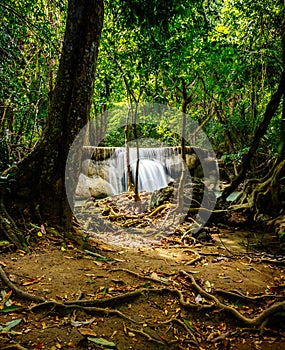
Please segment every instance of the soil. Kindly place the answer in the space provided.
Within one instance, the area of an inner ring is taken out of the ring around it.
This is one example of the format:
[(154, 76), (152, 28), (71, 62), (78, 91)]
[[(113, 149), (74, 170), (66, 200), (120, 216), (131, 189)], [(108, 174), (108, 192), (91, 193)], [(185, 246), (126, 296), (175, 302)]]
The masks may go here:
[[(125, 247), (100, 241), (98, 237), (88, 239), (99, 255), (81, 250), (70, 241), (62, 237), (40, 232), (38, 241), (32, 244), (32, 252), (28, 254), (21, 251), (2, 253), (0, 264), (13, 284), (23, 291), (57, 302), (35, 307), (37, 303), (26, 300), (10, 290), (4, 282), (0, 282), (2, 301), (0, 305), (0, 349), (118, 349), (122, 350), (129, 349), (143, 350), (152, 349), (242, 349), (285, 349), (284, 315), (279, 314), (257, 329), (248, 326), (229, 313), (214, 305), (214, 301), (206, 296), (213, 295), (226, 305), (230, 306), (248, 318), (254, 318), (273, 303), (284, 300), (285, 283), (284, 264), (284, 249), (270, 233), (252, 232), (224, 227), (211, 231), (213, 240), (208, 242), (193, 241), (188, 244), (182, 243), (175, 237), (169, 237), (159, 242)], [(93, 309), (56, 307), (61, 303), (68, 301), (95, 300), (107, 300)], [(3, 328), (7, 321), (21, 319), (20, 323), (9, 330)], [(195, 286), (190, 276), (209, 294), (204, 295)], [(126, 298), (113, 298), (126, 293)], [(223, 292), (233, 291), (235, 297)], [(246, 297), (261, 297), (252, 300)]]

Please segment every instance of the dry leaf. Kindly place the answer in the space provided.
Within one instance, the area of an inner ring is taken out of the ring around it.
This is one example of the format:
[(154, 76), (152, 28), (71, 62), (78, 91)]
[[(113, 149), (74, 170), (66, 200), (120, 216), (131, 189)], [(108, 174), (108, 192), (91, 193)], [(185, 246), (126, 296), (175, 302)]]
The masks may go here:
[(78, 332), (79, 331), (81, 335), (86, 336), (94, 336), (96, 337), (97, 335), (95, 331), (89, 328), (88, 328), (80, 327), (82, 328), (78, 328)]
[(43, 276), (33, 279), (27, 281), (22, 284), (24, 286), (32, 285), (33, 284), (37, 283), (42, 280)]

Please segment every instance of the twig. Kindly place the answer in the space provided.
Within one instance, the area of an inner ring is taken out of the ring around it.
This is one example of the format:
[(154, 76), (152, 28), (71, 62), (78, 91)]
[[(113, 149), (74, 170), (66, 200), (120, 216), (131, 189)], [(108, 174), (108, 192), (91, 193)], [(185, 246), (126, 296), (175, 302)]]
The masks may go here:
[(158, 323), (159, 325), (162, 324), (174, 323), (175, 322), (177, 323), (186, 330), (187, 333), (191, 336), (193, 344), (194, 343), (197, 347), (199, 344), (199, 343), (191, 329), (187, 326), (184, 322), (177, 318), (172, 318), (166, 321), (160, 322)]
[(149, 334), (142, 330), (133, 329), (129, 327), (126, 327), (127, 330), (131, 332), (139, 334), (147, 338), (148, 341), (151, 341), (156, 343), (159, 344), (165, 345), (166, 343), (157, 339), (156, 339)]
[(193, 265), (197, 262), (201, 260), (202, 258), (202, 256), (197, 253), (195, 254), (198, 255), (198, 256), (185, 264), (186, 266)]

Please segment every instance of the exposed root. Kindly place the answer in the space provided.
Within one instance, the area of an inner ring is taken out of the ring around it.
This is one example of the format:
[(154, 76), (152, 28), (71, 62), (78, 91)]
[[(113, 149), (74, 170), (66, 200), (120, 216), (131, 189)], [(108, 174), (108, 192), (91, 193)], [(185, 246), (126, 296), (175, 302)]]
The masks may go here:
[(194, 264), (202, 259), (202, 257), (199, 253), (195, 252), (195, 254), (198, 256), (185, 264), (187, 266), (194, 265)]
[[(260, 179), (250, 179), (244, 182), (242, 194), (237, 204), (232, 205), (230, 208), (236, 210), (246, 210), (252, 217), (256, 221), (260, 221), (264, 215), (277, 216), (282, 217), (282, 213), (284, 216), (284, 194), (281, 189), (281, 184), (280, 182), (284, 176), (285, 172), (285, 159), (276, 163), (264, 178)], [(278, 225), (275, 229), (278, 235), (284, 231), (279, 229), (280, 219), (277, 218)], [(283, 220), (281, 218), (281, 227), (285, 227)], [(275, 219), (268, 222), (268, 223), (275, 224)]]
[(281, 302), (277, 302), (266, 309), (257, 316), (253, 318), (249, 318), (244, 316), (238, 311), (232, 307), (224, 304), (217, 298), (213, 295), (207, 292), (201, 287), (197, 283), (193, 276), (184, 271), (181, 271), (182, 274), (190, 278), (192, 284), (199, 292), (203, 296), (213, 301), (214, 302), (214, 306), (218, 308), (226, 311), (232, 314), (236, 318), (244, 324), (249, 326), (262, 328), (260, 327), (266, 319), (281, 311), (285, 310), (285, 301)]
[(241, 299), (247, 301), (257, 301), (266, 299), (271, 298), (276, 298), (274, 299), (280, 298), (284, 299), (284, 296), (280, 295), (269, 295), (271, 294), (266, 295), (254, 296), (255, 297), (248, 296), (244, 294), (237, 290), (229, 291), (228, 291), (221, 289), (215, 289), (214, 292), (217, 293), (222, 294), (227, 296), (236, 298)]
[(26, 292), (20, 289), (13, 284), (9, 279), (4, 271), (0, 265), (0, 277), (3, 281), (14, 293), (20, 297), (25, 298), (23, 299), (35, 302), (38, 302), (42, 303), (46, 301), (45, 299)]
[[(47, 300), (43, 298), (23, 291), (14, 285), (0, 266), (0, 277), (7, 286), (12, 289), (14, 293), (20, 297), (30, 301), (39, 303), (29, 308), (30, 311), (33, 312), (48, 308), (53, 311), (58, 310), (58, 311), (81, 310), (86, 312), (107, 315), (115, 315), (135, 324), (140, 325), (145, 322), (133, 319), (117, 309), (109, 308), (112, 305), (120, 305), (125, 302), (129, 302), (131, 299), (143, 296), (147, 297), (152, 294), (160, 294), (169, 293), (177, 296), (180, 304), (184, 309), (199, 310), (209, 310), (215, 308), (225, 311), (229, 313), (246, 326), (258, 328), (263, 333), (268, 319), (280, 312), (285, 310), (285, 301), (277, 302), (272, 305), (263, 311), (258, 316), (251, 318), (247, 317), (242, 314), (236, 309), (223, 303), (215, 296), (206, 291), (199, 285), (191, 274), (182, 270), (180, 273), (191, 281), (192, 286), (198, 291), (200, 295), (209, 300), (209, 304), (200, 304), (186, 300), (182, 291), (178, 289), (163, 287), (165, 288), (155, 288), (147, 289), (143, 288), (111, 297), (91, 300), (78, 299), (73, 301), (58, 302), (51, 300)], [(190, 334), (193, 341), (197, 346), (197, 341), (193, 333), (180, 319), (172, 319), (158, 324), (164, 324), (168, 322), (177, 322)], [(258, 297), (250, 298), (239, 292), (234, 291), (228, 292), (222, 291), (227, 295), (253, 301), (261, 298)], [(115, 269), (109, 271), (123, 271), (141, 278), (149, 279), (161, 283), (165, 283), (159, 280), (142, 276), (132, 271), (125, 269)], [(144, 331), (135, 331), (146, 337), (150, 336)]]
[(7, 211), (3, 201), (3, 196), (0, 192), (0, 232), (4, 233), (8, 240), (15, 245), (16, 248), (19, 249), (24, 250), (28, 252), (29, 250), (26, 244), (24, 235), (23, 234), (19, 229), (16, 224)]

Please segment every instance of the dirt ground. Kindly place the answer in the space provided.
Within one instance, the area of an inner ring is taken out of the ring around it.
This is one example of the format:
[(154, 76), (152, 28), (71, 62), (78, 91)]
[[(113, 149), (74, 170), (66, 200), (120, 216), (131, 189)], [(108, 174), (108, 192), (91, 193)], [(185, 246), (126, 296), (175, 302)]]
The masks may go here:
[[(212, 234), (213, 242), (197, 242), (190, 245), (183, 245), (169, 238), (162, 242), (134, 248), (116, 246), (90, 239), (91, 243), (97, 247), (97, 254), (82, 251), (61, 237), (42, 235), (29, 254), (19, 251), (2, 253), (0, 264), (12, 283), (21, 290), (54, 302), (42, 303), (25, 300), (14, 292), (4, 282), (0, 282), (1, 297), (0, 308), (0, 349), (134, 349), (138, 350), (155, 349), (285, 349), (284, 315), (280, 313), (257, 329), (242, 322), (233, 313), (223, 310), (208, 296), (213, 296), (245, 317), (253, 319), (274, 303), (284, 300), (285, 281), (284, 262), (278, 255), (284, 256), (283, 248), (272, 235), (224, 228)], [(91, 307), (83, 300), (96, 301)], [(66, 301), (77, 301), (76, 307)], [(20, 322), (9, 327), (11, 321)], [(60, 307), (64, 302), (68, 307)]]

